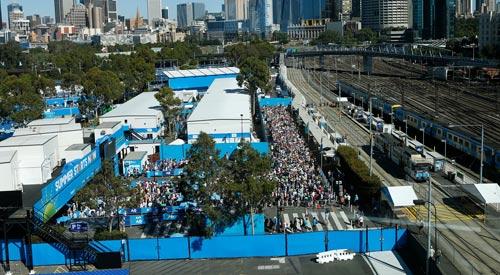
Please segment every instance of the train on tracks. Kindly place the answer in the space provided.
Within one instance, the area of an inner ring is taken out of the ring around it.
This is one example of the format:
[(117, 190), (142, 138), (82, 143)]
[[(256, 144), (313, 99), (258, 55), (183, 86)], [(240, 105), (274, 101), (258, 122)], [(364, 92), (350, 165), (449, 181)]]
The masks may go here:
[[(430, 136), (438, 140), (445, 141), (447, 145), (455, 148), (477, 159), (481, 159), (481, 140), (469, 136), (463, 133), (449, 128), (451, 127), (439, 123), (423, 116), (404, 109), (400, 106), (381, 98), (372, 99), (372, 109), (380, 112), (384, 115), (390, 116), (394, 119), (404, 123), (416, 129), (423, 129), (425, 135)], [(358, 87), (342, 81), (337, 81), (336, 86), (344, 96), (351, 96), (355, 94), (356, 99), (361, 99), (368, 107), (368, 96), (366, 92)], [(486, 142), (484, 145), (484, 163), (500, 169), (500, 146), (492, 146)]]
[(396, 164), (403, 168), (404, 172), (410, 177), (417, 182), (422, 182), (428, 180), (430, 176), (429, 172), (432, 165), (422, 152), (420, 152), (409, 146), (407, 138), (405, 136), (402, 140), (396, 137), (391, 133), (381, 133), (375, 136), (375, 147), (381, 151), (386, 157), (390, 159)]

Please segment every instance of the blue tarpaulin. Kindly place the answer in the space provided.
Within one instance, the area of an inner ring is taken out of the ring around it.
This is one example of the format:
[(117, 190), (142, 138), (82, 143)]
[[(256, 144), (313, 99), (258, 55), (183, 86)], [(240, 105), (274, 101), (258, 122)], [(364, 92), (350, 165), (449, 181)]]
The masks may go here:
[[(77, 275), (128, 275), (130, 274), (130, 270), (122, 269), (120, 270), (109, 270), (89, 271), (70, 272), (66, 273), (58, 273), (58, 274)], [(53, 275), (51, 274), (37, 274), (40, 275)]]

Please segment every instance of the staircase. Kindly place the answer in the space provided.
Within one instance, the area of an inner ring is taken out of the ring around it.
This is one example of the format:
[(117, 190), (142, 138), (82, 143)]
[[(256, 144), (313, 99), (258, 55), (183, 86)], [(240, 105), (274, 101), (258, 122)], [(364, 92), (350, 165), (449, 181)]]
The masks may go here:
[(144, 140), (144, 138), (139, 134), (131, 128), (130, 127), (129, 133), (130, 131), (130, 137), (131, 135), (132, 139), (137, 140)]
[(64, 254), (69, 255), (70, 263), (70, 270), (72, 270), (73, 266), (81, 268), (85, 270), (88, 263), (94, 263), (98, 253), (102, 252), (91, 245), (90, 246), (89, 240), (87, 235), (71, 235), (63, 234), (52, 228), (37, 217), (31, 217), (31, 222), (34, 226), (34, 232), (45, 241), (53, 244), (53, 246)]

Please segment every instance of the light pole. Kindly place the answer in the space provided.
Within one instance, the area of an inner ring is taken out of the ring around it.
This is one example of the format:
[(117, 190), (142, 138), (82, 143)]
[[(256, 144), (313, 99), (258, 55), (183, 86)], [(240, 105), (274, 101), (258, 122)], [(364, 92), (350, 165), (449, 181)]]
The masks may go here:
[(422, 131), (422, 143), (424, 148), (423, 149), (424, 152), (425, 148), (425, 128), (421, 128), (418, 130)]
[(407, 119), (404, 119), (403, 121), (405, 124), (405, 135), (407, 136), (408, 135), (407, 130), (408, 130), (408, 126), (407, 121), (408, 123)]
[(429, 218), (428, 222), (427, 243), (427, 249), (426, 270), (426, 274), (429, 274), (430, 249), (431, 238), (430, 229), (430, 205), (432, 205), (434, 209), (435, 222), (434, 223), (434, 248), (436, 252), (438, 249), (438, 243), (437, 222), (437, 209), (435, 205), (435, 204), (430, 201), (421, 199), (417, 199), (412, 202), (416, 205), (423, 205), (428, 204), (428, 218)]
[(320, 106), (322, 106), (323, 100), (323, 93), (322, 78), (322, 73), (320, 70)]
[[(431, 224), (431, 213), (430, 206), (431, 208), (432, 188), (432, 184), (431, 179), (429, 176), (428, 183), (428, 198), (427, 202), (428, 204), (427, 219), (428, 217), (427, 226), (428, 230), (427, 231), (427, 247), (426, 268), (426, 275), (429, 275), (429, 263), (431, 255), (430, 256), (431, 244), (431, 230), (430, 232)], [(413, 201), (415, 205), (424, 205), (422, 204), (426, 202), (422, 200), (415, 200)]]
[(369, 111), (370, 115), (369, 126), (370, 144), (370, 157), (369, 166), (370, 164), (369, 171), (369, 175), (371, 178), (373, 171), (372, 163), (373, 161), (373, 143), (372, 124), (372, 100), (378, 98), (370, 98), (369, 103)]
[(456, 125), (458, 124), (453, 124), (448, 126), (451, 128), (456, 127), (481, 127), (481, 146), (480, 165), (480, 177), (479, 182), (480, 184), (483, 183), (483, 166), (484, 146), (484, 125), (482, 124), (462, 124)]
[(323, 136), (321, 137), (320, 152), (320, 175), (323, 174), (322, 168), (323, 166)]
[(446, 138), (444, 139), (442, 139), (441, 142), (444, 142), (444, 171), (446, 174), (446, 170), (447, 156), (447, 142)]
[(241, 122), (241, 140), (243, 140), (243, 114), (240, 114)]

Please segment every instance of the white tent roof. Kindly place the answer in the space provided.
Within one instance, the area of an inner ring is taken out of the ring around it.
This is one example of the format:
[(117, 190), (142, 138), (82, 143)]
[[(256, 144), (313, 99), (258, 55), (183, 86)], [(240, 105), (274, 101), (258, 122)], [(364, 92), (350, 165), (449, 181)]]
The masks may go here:
[(387, 199), (390, 204), (393, 208), (411, 206), (416, 205), (412, 202), (418, 198), (412, 186), (395, 186), (393, 187), (382, 187), (382, 193)]
[(484, 183), (482, 184), (465, 184), (461, 185), (464, 190), (474, 196), (482, 202), (484, 202), (488, 204), (493, 203), (500, 203), (500, 188), (498, 184), (496, 183)]
[(181, 145), (185, 144), (184, 140), (181, 139), (177, 139), (168, 144), (169, 145)]

